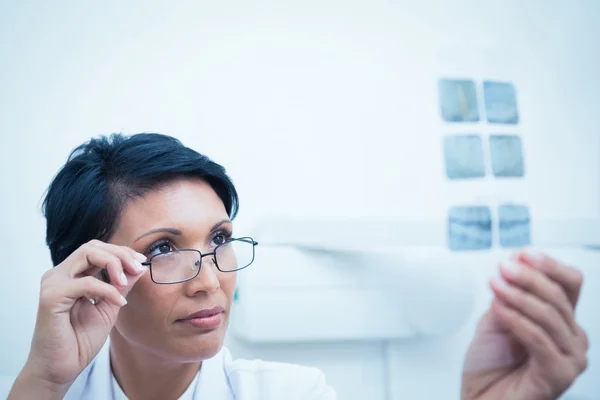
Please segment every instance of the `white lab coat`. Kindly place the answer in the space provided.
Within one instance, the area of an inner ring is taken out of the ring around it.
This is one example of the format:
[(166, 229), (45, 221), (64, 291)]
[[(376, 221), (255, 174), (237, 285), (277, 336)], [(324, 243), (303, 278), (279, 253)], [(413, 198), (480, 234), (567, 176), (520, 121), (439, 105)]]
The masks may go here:
[[(192, 399), (197, 400), (310, 400), (336, 400), (337, 396), (333, 389), (326, 384), (324, 376), (320, 370), (291, 364), (268, 362), (257, 360), (233, 360), (230, 353), (225, 347), (216, 356), (208, 360), (203, 361), (196, 386), (192, 391)], [(69, 400), (109, 400), (114, 399), (110, 363), (109, 342), (107, 342), (95, 359), (79, 376), (73, 384), (64, 399)]]

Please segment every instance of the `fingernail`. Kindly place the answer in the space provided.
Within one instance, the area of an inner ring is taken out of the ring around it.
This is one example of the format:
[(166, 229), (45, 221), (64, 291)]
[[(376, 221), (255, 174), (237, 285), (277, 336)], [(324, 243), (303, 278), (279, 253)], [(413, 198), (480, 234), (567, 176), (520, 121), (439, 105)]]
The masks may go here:
[(143, 271), (145, 268), (139, 261), (135, 260), (134, 261), (133, 263), (135, 268), (138, 272), (138, 273)]
[(507, 291), (509, 287), (508, 283), (503, 279), (500, 277), (496, 277), (492, 279), (494, 283), (500, 290)]
[(121, 306), (125, 306), (127, 303), (127, 301), (124, 296), (121, 295), (120, 298), (120, 302)]
[(128, 281), (126, 276), (123, 271), (122, 273), (121, 271), (120, 278), (121, 282), (123, 285), (127, 285), (128, 283)]
[(135, 253), (135, 257), (140, 263), (143, 262), (147, 261), (147, 257), (144, 255), (140, 253)]
[(534, 250), (527, 250), (525, 253), (525, 254), (529, 260), (535, 263), (541, 262), (545, 257), (546, 256), (542, 253)]
[(503, 269), (507, 275), (508, 275), (512, 278), (517, 278), (521, 273), (523, 269), (523, 268), (519, 263), (511, 262), (507, 262), (502, 264)]

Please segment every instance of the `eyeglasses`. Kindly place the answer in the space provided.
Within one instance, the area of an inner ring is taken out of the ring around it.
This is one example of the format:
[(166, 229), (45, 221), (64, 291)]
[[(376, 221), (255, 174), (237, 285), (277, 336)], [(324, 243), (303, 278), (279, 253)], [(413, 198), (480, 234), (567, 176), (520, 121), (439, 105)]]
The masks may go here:
[(219, 271), (224, 272), (233, 272), (238, 271), (247, 267), (254, 261), (255, 253), (255, 246), (259, 244), (250, 237), (244, 237), (230, 240), (215, 247), (213, 252), (202, 254), (199, 250), (191, 249), (186, 249), (171, 251), (154, 255), (146, 262), (142, 263), (142, 265), (148, 266), (152, 281), (158, 284), (172, 284), (181, 283), (193, 279), (199, 274), (203, 257), (212, 256), (212, 262)]

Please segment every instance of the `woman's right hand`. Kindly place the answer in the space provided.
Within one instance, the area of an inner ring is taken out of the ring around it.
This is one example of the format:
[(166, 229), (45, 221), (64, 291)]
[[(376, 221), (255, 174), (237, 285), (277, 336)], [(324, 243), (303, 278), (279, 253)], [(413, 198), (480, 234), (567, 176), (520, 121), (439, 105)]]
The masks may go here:
[[(10, 394), (23, 393), (26, 387), (31, 393), (32, 386), (45, 386), (65, 393), (76, 378), (98, 353), (105, 343), (110, 332), (117, 320), (119, 311), (126, 303), (125, 297), (134, 285), (147, 269), (140, 263), (146, 261), (146, 257), (129, 248), (92, 240), (79, 248), (60, 264), (44, 274), (41, 283), (39, 307), (30, 353), (27, 361)], [(102, 268), (106, 270), (110, 277), (110, 285), (96, 277)], [(93, 305), (90, 299), (97, 303)]]

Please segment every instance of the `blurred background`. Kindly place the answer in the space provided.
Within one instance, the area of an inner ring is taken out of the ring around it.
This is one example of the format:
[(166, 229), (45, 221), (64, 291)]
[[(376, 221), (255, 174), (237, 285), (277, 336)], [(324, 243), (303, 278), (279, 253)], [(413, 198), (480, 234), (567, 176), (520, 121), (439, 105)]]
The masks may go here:
[(40, 205), (47, 185), (74, 147), (94, 136), (112, 133), (158, 132), (172, 135), (227, 167), (242, 199), (236, 233), (254, 236), (260, 243), (255, 265), (241, 272), (234, 317), (226, 342), (235, 356), (301, 363), (321, 368), (342, 399), (459, 399), (461, 362), (477, 321), (490, 302), (487, 280), (496, 274), (497, 264), (517, 248), (532, 245), (582, 269), (586, 277), (578, 316), (591, 337), (590, 366), (564, 398), (600, 400), (600, 349), (600, 314), (595, 310), (600, 301), (600, 223), (600, 43), (600, 1), (588, 0), (341, 1), (155, 1), (24, 1), (0, 1), (0, 159), (3, 260), (0, 288), (1, 345), (0, 376), (16, 375), (25, 361), (33, 329), (41, 274), (51, 266)]

